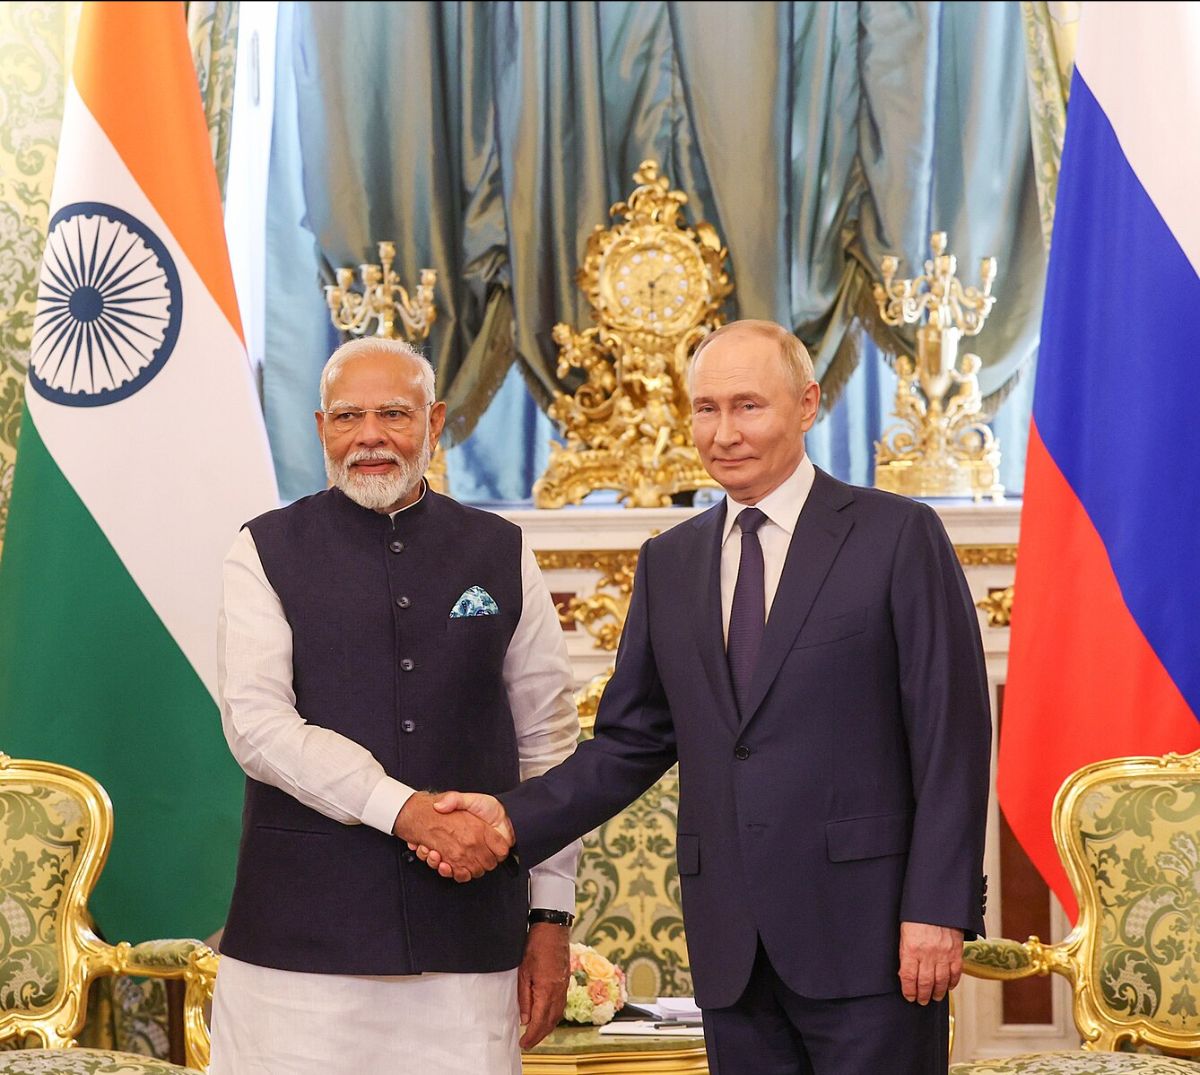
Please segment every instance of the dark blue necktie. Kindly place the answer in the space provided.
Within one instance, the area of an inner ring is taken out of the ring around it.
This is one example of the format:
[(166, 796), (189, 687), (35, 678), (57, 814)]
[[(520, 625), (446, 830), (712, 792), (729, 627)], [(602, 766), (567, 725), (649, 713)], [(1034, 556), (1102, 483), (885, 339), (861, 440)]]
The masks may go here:
[(737, 516), (736, 523), (741, 529), (741, 548), (739, 568), (732, 601), (727, 640), (727, 657), (735, 693), (743, 720), (747, 715), (746, 711), (753, 673), (765, 626), (765, 603), (764, 559), (757, 531), (768, 517), (757, 508), (746, 508)]

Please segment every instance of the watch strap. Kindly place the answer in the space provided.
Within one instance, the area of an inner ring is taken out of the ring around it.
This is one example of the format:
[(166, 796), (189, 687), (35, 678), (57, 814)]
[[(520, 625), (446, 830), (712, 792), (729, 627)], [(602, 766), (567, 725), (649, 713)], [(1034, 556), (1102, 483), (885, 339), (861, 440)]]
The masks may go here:
[(541, 908), (533, 908), (529, 911), (528, 920), (529, 924), (546, 923), (564, 926), (572, 926), (575, 915), (571, 912), (563, 910)]

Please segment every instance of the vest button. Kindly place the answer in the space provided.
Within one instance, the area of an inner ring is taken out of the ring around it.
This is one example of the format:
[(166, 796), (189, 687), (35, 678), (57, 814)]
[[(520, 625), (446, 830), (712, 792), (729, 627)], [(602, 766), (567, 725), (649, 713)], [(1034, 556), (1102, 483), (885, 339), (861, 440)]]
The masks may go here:
[(404, 658), (399, 663), (402, 670), (407, 672), (414, 670), (415, 664), (413, 660), (409, 658)]
[(395, 604), (402, 609), (410, 608), (411, 602), (408, 596), (402, 596), (397, 598)]
[(403, 542), (397, 540), (390, 543), (389, 548), (392, 553), (398, 554), (404, 551), (405, 546)]
[(745, 760), (749, 758), (751, 754), (751, 752), (749, 748), (743, 745), (738, 745), (733, 753), (738, 760)]
[(407, 719), (401, 723), (402, 730), (406, 733), (411, 733), (415, 731), (416, 725), (415, 720)]
[(410, 863), (415, 862), (417, 857), (414, 852), (410, 851), (406, 851), (404, 854), (405, 861)]

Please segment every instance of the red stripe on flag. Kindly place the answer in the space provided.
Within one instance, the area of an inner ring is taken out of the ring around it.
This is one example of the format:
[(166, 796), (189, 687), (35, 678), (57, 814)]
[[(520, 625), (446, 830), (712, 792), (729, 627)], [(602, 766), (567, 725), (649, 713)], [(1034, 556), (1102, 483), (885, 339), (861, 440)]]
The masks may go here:
[(1114, 757), (1200, 750), (1200, 724), (1127, 610), (1101, 538), (1032, 424), (1030, 433), (1016, 578), (1012, 632), (999, 753), (997, 786), (1000, 805), (1015, 835), (1074, 921), (1078, 909), (1052, 839), (1051, 814), (1054, 796), (1064, 779), (1083, 765)]

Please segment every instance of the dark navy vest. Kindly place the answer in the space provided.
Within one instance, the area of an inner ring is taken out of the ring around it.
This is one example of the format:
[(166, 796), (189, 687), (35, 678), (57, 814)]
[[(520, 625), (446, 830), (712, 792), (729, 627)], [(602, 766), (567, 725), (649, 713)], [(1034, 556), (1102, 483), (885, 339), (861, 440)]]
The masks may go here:
[[(354, 505), (341, 491), (331, 489), (247, 523), (292, 631), (295, 708), (311, 724), (340, 732), (368, 749), (390, 775), (417, 789), (462, 789), (500, 793), (519, 784), (517, 742), (502, 675), (504, 657), (522, 608), (521, 533), (515, 525), (427, 490), (420, 502), (392, 518)], [(440, 877), (412, 854), (403, 841), (364, 825), (346, 826), (310, 809), (282, 790), (250, 779), (247, 783), (237, 878), (221, 950), (234, 958), (279, 969), (359, 975), (500, 971), (517, 966), (523, 953), (528, 905), (527, 875), (512, 858), (480, 880), (461, 885)], [(451, 618), (458, 597), (476, 585), (494, 598), (499, 614)]]

